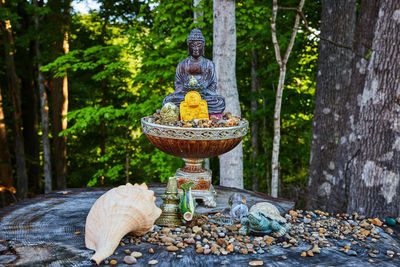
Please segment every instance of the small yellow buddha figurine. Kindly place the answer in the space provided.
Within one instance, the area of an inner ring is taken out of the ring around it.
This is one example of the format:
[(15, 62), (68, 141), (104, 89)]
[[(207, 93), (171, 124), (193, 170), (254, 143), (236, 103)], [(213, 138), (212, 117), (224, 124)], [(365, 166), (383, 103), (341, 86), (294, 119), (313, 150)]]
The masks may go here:
[(181, 120), (188, 121), (192, 120), (193, 119), (209, 119), (207, 103), (206, 101), (201, 99), (201, 97), (199, 93), (195, 91), (190, 91), (185, 95), (185, 99), (180, 105), (180, 112)]

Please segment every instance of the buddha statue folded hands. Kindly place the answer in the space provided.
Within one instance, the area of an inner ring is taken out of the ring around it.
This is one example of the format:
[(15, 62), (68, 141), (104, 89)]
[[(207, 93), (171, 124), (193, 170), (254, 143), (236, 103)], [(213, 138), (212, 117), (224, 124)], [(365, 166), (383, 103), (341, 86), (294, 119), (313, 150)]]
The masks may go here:
[(164, 98), (163, 105), (169, 102), (172, 102), (178, 106), (184, 101), (186, 93), (194, 90), (200, 93), (202, 99), (206, 101), (209, 115), (220, 117), (225, 108), (225, 102), (224, 98), (216, 93), (217, 83), (215, 68), (213, 62), (203, 57), (204, 51), (205, 40), (200, 30), (198, 29), (193, 29), (187, 39), (188, 48), (190, 57), (183, 60), (179, 63), (176, 70), (175, 85), (175, 91)]

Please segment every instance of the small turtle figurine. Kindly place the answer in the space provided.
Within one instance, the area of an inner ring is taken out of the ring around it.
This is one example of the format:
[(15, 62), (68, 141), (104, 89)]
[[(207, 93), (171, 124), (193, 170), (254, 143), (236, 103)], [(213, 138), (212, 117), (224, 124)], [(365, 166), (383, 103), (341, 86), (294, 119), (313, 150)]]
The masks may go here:
[(288, 230), (289, 230), (290, 226), (286, 223), (286, 219), (281, 216), (277, 208), (273, 205), (269, 203), (265, 202), (261, 202), (251, 207), (248, 216), (243, 218), (241, 221), (242, 228), (239, 230), (239, 234), (244, 235), (248, 235), (249, 233), (260, 234), (267, 234), (273, 232), (279, 237), (285, 235)]
[(248, 208), (246, 204), (246, 198), (240, 194), (238, 193), (233, 193), (235, 194), (231, 195), (228, 202), (231, 207), (230, 212), (230, 216), (233, 221), (239, 221), (244, 217), (248, 215)]

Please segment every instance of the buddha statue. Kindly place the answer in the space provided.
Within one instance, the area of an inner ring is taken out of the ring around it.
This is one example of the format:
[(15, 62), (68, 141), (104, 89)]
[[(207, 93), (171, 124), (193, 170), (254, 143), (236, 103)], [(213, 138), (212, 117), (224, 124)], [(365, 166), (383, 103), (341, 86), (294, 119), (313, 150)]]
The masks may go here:
[(199, 93), (195, 91), (190, 91), (185, 95), (185, 99), (184, 101), (180, 103), (180, 114), (181, 120), (188, 121), (192, 120), (193, 119), (208, 119), (209, 117), (208, 113), (207, 102), (206, 101), (201, 99), (201, 97)]
[[(196, 28), (191, 31), (191, 32), (187, 39), (189, 57), (181, 61), (178, 65), (176, 70), (175, 85), (175, 91), (164, 98), (163, 105), (169, 102), (173, 103), (179, 107), (182, 101), (184, 101), (186, 93), (196, 90), (200, 95), (202, 99), (206, 101), (208, 108), (208, 112), (210, 116), (222, 117), (222, 113), (225, 108), (225, 102), (224, 98), (216, 93), (217, 83), (215, 68), (213, 62), (205, 58), (204, 57), (204, 51), (205, 39), (200, 30)], [(198, 83), (195, 85), (194, 78)]]

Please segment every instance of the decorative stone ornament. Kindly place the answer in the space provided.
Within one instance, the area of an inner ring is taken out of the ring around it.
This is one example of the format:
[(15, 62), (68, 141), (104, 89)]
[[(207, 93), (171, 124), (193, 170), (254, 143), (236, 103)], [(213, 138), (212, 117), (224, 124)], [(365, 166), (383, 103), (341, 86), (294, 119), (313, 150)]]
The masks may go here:
[(196, 202), (192, 195), (191, 190), (195, 183), (191, 182), (187, 184), (183, 184), (180, 186), (183, 191), (183, 195), (181, 197), (179, 208), (183, 218), (186, 221), (190, 221), (193, 219), (194, 211), (195, 213)]
[(168, 103), (166, 103), (161, 109), (160, 114), (162, 119), (167, 122), (174, 122), (179, 120), (179, 110), (177, 106), (174, 103), (170, 102)]
[(182, 222), (180, 218), (179, 207), (179, 200), (177, 182), (176, 177), (170, 177), (167, 185), (166, 192), (161, 197), (163, 201), (161, 208), (162, 212), (160, 217), (156, 220), (156, 224), (160, 226), (165, 226), (170, 227), (177, 226), (181, 226)]
[(209, 119), (208, 112), (207, 103), (206, 101), (201, 99), (201, 97), (199, 93), (195, 91), (191, 91), (186, 94), (185, 99), (180, 105), (180, 112), (181, 120), (188, 121), (190, 121), (194, 119)]
[(289, 224), (286, 223), (286, 219), (281, 216), (278, 210), (274, 205), (267, 202), (260, 202), (251, 207), (248, 216), (243, 218), (241, 221), (242, 228), (239, 230), (239, 234), (243, 235), (247, 235), (251, 233), (258, 234), (265, 234), (274, 233), (278, 236), (284, 236), (290, 228)]

